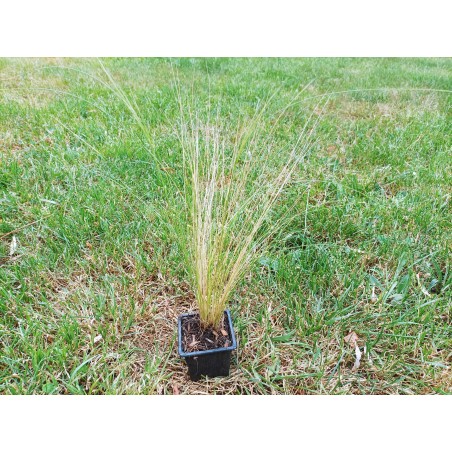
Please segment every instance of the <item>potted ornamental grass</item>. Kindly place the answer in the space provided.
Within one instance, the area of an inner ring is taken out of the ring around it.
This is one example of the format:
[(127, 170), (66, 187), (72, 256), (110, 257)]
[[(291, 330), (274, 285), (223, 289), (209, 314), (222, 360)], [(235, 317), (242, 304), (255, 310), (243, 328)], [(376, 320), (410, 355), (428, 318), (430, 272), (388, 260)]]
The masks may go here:
[[(166, 226), (184, 259), (186, 274), (195, 298), (198, 310), (181, 315), (178, 320), (178, 353), (186, 361), (191, 380), (198, 380), (201, 376), (216, 377), (229, 375), (231, 353), (237, 348), (231, 313), (227, 308), (236, 288), (256, 261), (266, 250), (270, 240), (290, 218), (291, 206), (281, 207), (279, 200), (296, 172), (302, 168), (302, 163), (312, 142), (311, 138), (319, 115), (313, 120), (313, 114), (304, 121), (300, 131), (294, 124), (297, 113), (295, 98), (283, 108), (271, 113), (269, 107), (271, 98), (261, 106), (255, 107), (251, 114), (240, 113), (235, 116), (223, 105), (203, 102), (182, 94), (180, 84), (176, 83), (176, 96), (179, 106), (174, 133), (179, 144), (175, 157), (171, 161), (165, 157), (165, 153), (157, 154), (153, 137), (142, 118), (137, 106), (114, 81), (104, 67), (110, 82), (110, 87), (129, 110), (149, 144), (161, 195), (166, 198), (163, 208), (155, 210), (162, 225)], [(278, 203), (278, 212), (273, 211)]]

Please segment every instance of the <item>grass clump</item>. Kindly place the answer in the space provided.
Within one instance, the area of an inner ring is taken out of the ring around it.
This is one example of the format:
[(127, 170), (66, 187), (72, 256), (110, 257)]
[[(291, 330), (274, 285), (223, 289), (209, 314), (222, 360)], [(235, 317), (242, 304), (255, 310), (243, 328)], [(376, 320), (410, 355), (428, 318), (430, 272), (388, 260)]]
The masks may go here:
[(212, 123), (204, 124), (196, 113), (186, 116), (182, 110), (179, 134), (182, 150), (184, 171), (185, 227), (179, 237), (180, 244), (185, 250), (187, 269), (191, 278), (200, 313), (201, 322), (204, 327), (214, 328), (219, 325), (225, 308), (233, 292), (246, 272), (263, 250), (269, 239), (287, 219), (288, 215), (282, 214), (275, 220), (268, 220), (272, 210), (306, 154), (312, 131), (302, 130), (293, 143), (289, 142), (284, 149), (279, 149), (271, 132), (264, 133), (261, 121), (262, 110), (257, 112), (246, 127), (230, 130), (222, 124), (219, 117)]

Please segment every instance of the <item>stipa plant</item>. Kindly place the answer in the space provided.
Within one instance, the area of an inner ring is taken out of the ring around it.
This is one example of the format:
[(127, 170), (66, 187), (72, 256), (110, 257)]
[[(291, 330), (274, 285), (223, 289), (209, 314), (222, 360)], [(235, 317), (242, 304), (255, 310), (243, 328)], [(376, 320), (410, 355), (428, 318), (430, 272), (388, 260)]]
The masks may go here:
[[(221, 322), (225, 308), (238, 284), (254, 262), (264, 251), (274, 233), (290, 218), (290, 208), (279, 209), (279, 217), (270, 219), (271, 213), (297, 169), (301, 169), (302, 163), (311, 144), (314, 127), (312, 116), (308, 118), (303, 129), (294, 135), (291, 121), (282, 128), (283, 119), (287, 121), (290, 104), (276, 114), (269, 123), (266, 115), (270, 101), (257, 108), (253, 116), (236, 125), (231, 124), (224, 114), (212, 114), (210, 105), (207, 113), (188, 97), (184, 97), (178, 86), (179, 116), (176, 133), (180, 146), (180, 160), (183, 177), (172, 175), (174, 169), (162, 157), (152, 152), (156, 165), (157, 175), (168, 199), (165, 208), (157, 213), (176, 241), (185, 260), (186, 268), (198, 305), (201, 324), (203, 328), (217, 329)], [(144, 124), (137, 106), (114, 81), (107, 72), (112, 88), (131, 112), (152, 148), (154, 144), (151, 135)], [(292, 139), (286, 139), (283, 145), (275, 137), (277, 131), (286, 133)], [(169, 198), (181, 200), (180, 204), (171, 204)]]
[(279, 149), (271, 130), (266, 130), (262, 115), (265, 110), (260, 110), (245, 128), (231, 131), (217, 117), (214, 123), (203, 123), (197, 114), (186, 116), (182, 109), (179, 136), (182, 150), (184, 174), (185, 233), (180, 238), (186, 254), (187, 268), (191, 277), (199, 309), (201, 323), (204, 328), (215, 328), (220, 324), (224, 310), (234, 290), (257, 257), (263, 252), (270, 239), (289, 217), (288, 212), (281, 213), (278, 219), (269, 220), (272, 210), (306, 154), (312, 132), (303, 131), (289, 149)]

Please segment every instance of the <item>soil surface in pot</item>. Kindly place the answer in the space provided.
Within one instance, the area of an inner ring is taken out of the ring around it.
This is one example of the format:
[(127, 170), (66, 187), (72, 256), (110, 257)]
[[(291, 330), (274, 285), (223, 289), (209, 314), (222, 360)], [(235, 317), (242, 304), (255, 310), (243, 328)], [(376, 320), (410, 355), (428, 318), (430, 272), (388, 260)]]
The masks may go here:
[(219, 329), (218, 330), (206, 329), (201, 329), (199, 314), (194, 314), (193, 316), (182, 318), (182, 343), (184, 352), (191, 352), (208, 350), (227, 347), (232, 345), (227, 315), (225, 314)]

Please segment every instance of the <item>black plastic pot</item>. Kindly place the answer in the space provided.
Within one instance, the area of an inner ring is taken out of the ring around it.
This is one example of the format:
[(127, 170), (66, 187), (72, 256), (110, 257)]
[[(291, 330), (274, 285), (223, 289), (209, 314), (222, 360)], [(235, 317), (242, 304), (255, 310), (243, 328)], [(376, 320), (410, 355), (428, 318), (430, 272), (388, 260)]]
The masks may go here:
[(182, 314), (178, 319), (178, 347), (179, 355), (184, 358), (188, 366), (189, 374), (191, 380), (195, 381), (199, 380), (201, 376), (216, 377), (229, 375), (231, 354), (237, 347), (235, 336), (229, 310), (225, 310), (228, 322), (231, 342), (231, 346), (195, 352), (184, 352), (182, 348), (182, 320), (188, 317), (192, 317), (196, 314)]

